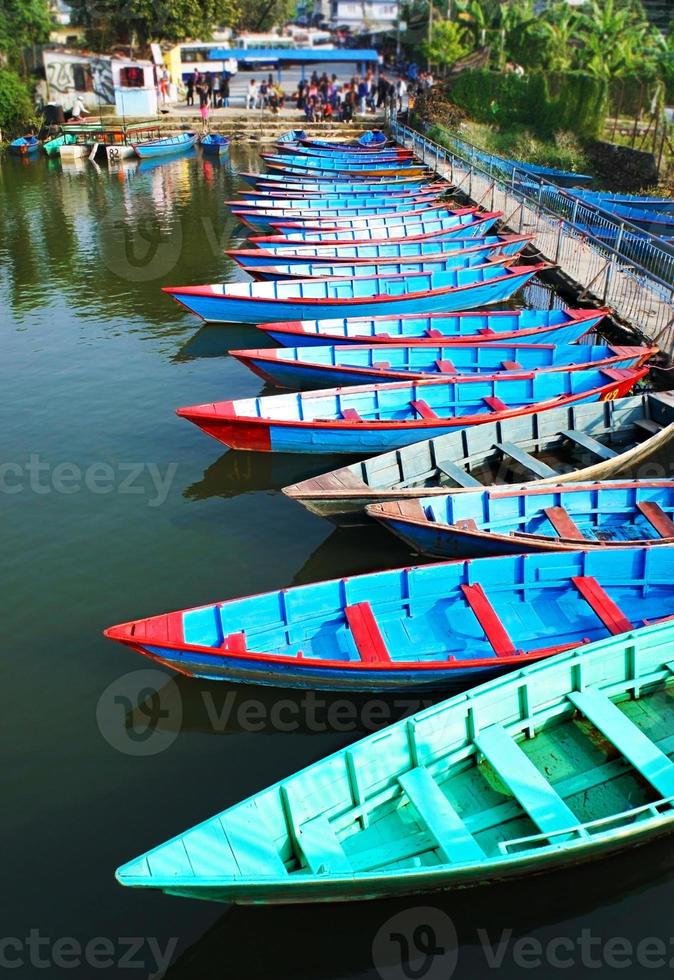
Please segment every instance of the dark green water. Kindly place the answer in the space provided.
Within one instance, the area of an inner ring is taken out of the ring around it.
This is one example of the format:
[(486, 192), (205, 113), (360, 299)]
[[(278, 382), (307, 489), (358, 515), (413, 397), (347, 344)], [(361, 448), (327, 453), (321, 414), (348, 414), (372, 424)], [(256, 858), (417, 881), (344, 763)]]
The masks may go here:
[[(284, 498), (277, 489), (335, 462), (221, 453), (217, 444), (174, 415), (176, 405), (257, 394), (261, 382), (225, 354), (228, 348), (261, 345), (254, 331), (202, 327), (163, 295), (159, 285), (211, 281), (237, 274), (221, 251), (241, 238), (224, 202), (239, 186), (226, 165), (204, 163), (197, 155), (154, 166), (112, 171), (5, 160), (0, 168), (0, 370), (3, 414), (0, 465), (3, 588), (2, 897), (0, 967), (20, 976), (151, 976), (169, 950), (169, 977), (416, 978), (483, 977), (494, 973), (475, 928), (505, 943), (501, 975), (557, 976), (572, 956), (573, 976), (612, 972), (621, 956), (606, 944), (621, 937), (634, 946), (629, 977), (665, 972), (674, 953), (670, 915), (672, 858), (668, 844), (590, 871), (472, 895), (316, 909), (235, 909), (120, 889), (112, 878), (116, 865), (366, 732), (365, 703), (309, 702), (291, 694), (170, 680), (134, 654), (101, 638), (102, 627), (129, 618), (304, 581), (406, 562), (406, 552), (378, 530), (337, 531)], [(435, 915), (450, 917), (459, 936), (454, 969), (452, 928), (440, 917), (430, 954), (427, 931), (414, 931)], [(243, 170), (256, 165), (254, 151), (236, 150), (232, 162)], [(535, 942), (562, 941), (544, 956), (536, 968)], [(393, 718), (410, 705), (387, 702), (377, 716)], [(667, 947), (661, 956), (655, 946), (637, 953), (636, 943), (650, 937)], [(532, 937), (534, 953), (514, 945), (517, 936)], [(590, 930), (594, 945), (583, 953), (582, 930)]]

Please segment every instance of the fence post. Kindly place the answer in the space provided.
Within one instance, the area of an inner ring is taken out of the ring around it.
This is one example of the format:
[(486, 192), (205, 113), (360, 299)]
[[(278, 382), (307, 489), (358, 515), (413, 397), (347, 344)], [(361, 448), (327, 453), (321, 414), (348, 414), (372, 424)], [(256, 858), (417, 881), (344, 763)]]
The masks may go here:
[(558, 227), (558, 231), (554, 261), (558, 265), (561, 254), (561, 249), (563, 233), (564, 220), (560, 219)]

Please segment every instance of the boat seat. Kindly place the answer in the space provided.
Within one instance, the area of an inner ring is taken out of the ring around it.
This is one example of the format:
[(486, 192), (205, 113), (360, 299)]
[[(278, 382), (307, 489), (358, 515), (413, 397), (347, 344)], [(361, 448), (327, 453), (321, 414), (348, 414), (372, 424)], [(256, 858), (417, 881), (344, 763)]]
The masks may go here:
[(346, 408), (341, 411), (342, 418), (347, 421), (358, 422), (363, 421), (363, 420), (359, 413), (355, 409), (351, 408)]
[(501, 364), (502, 369), (507, 371), (514, 370), (521, 370), (522, 368), (521, 363), (517, 361), (503, 360)]
[(456, 374), (457, 372), (455, 367), (452, 361), (447, 359), (436, 359), (435, 362), (438, 372), (445, 374)]
[(436, 465), (437, 469), (453, 480), (460, 486), (465, 488), (478, 487), (482, 487), (482, 484), (462, 467), (455, 463), (449, 460), (436, 459)]
[(582, 448), (588, 451), (602, 460), (608, 460), (613, 458), (617, 455), (615, 451), (605, 446), (588, 434), (581, 431), (580, 430), (559, 430), (561, 435)]
[(386, 370), (390, 368), (390, 362), (386, 361), (374, 361), (372, 367), (378, 370)]
[(593, 576), (577, 576), (572, 578), (573, 584), (611, 634), (616, 635), (632, 629), (632, 624)]
[(352, 605), (347, 605), (344, 609), (345, 617), (350, 629), (357, 649), (362, 661), (368, 663), (391, 663), (391, 658), (369, 602), (363, 601)]
[(470, 518), (460, 520), (456, 521), (455, 526), (457, 528), (460, 530), (471, 531), (477, 532), (479, 529), (474, 519)]
[[(270, 835), (260, 825), (259, 812), (246, 807), (234, 809), (221, 817), (222, 826), (242, 876), (263, 877), (287, 875), (287, 870)], [(261, 832), (255, 832), (256, 824)]]
[(633, 424), (636, 428), (640, 429), (650, 435), (654, 435), (661, 431), (663, 427), (662, 425), (650, 419), (643, 418), (635, 420)]
[(670, 517), (665, 513), (657, 502), (643, 501), (637, 502), (637, 508), (659, 535), (663, 538), (669, 538), (674, 537), (674, 523)]
[(579, 820), (520, 747), (500, 725), (490, 725), (475, 737), (476, 746), (542, 833), (552, 833), (577, 827)]
[(424, 332), (426, 336), (431, 337), (439, 338), (444, 336), (442, 332), (437, 329), (431, 327), (427, 327)]
[(300, 825), (297, 832), (297, 842), (306, 860), (308, 866), (313, 874), (353, 875), (353, 867), (342, 847), (332, 826), (326, 816), (320, 816)]
[(509, 457), (539, 478), (548, 478), (558, 476), (558, 472), (543, 462), (538, 460), (532, 455), (515, 444), (510, 442), (500, 442), (494, 444), (494, 448)]
[(584, 541), (584, 535), (563, 506), (552, 506), (544, 508), (543, 512), (559, 537), (577, 541)]
[(487, 396), (483, 398), (483, 400), (487, 406), (495, 412), (500, 411), (506, 411), (508, 407), (499, 397), (495, 396)]
[(514, 645), (506, 630), (480, 584), (476, 583), (468, 585), (462, 583), (461, 588), (467, 602), (478, 621), (494, 651), (497, 656), (513, 656), (516, 652)]
[(239, 631), (241, 632), (230, 633), (224, 637), (221, 649), (232, 652), (239, 653), (245, 653), (247, 648), (245, 631)]
[(430, 773), (424, 767), (418, 767), (399, 776), (399, 783), (414, 807), (423, 825), (437, 845), (437, 849), (443, 861), (450, 863), (481, 862), (485, 859), (484, 852), (470, 833), (465, 824), (442, 792)]
[(569, 698), (578, 710), (605, 736), (656, 791), (659, 795), (665, 798), (674, 796), (674, 763), (601, 691), (594, 689), (588, 689), (582, 692), (569, 693)]
[(420, 399), (409, 402), (411, 406), (423, 419), (436, 419), (439, 418), (437, 414), (424, 400)]

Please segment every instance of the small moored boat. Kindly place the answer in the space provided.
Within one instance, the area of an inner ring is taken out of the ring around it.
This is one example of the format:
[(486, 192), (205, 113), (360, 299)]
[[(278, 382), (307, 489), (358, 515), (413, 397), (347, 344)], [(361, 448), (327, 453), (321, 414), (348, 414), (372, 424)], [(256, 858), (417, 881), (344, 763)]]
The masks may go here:
[(474, 376), (436, 380), (365, 385), (203, 404), (181, 408), (177, 412), (217, 440), (233, 448), (269, 452), (369, 454), (399, 448), (426, 438), (435, 438), (449, 431), (586, 401), (599, 401), (627, 394), (637, 382), (647, 374), (647, 369), (608, 368), (508, 375)]
[(194, 146), (197, 140), (197, 133), (190, 131), (137, 143), (133, 143), (133, 148), (137, 156), (142, 160), (160, 156), (166, 156), (189, 149)]
[(32, 135), (17, 138), (10, 142), (9, 147), (9, 152), (14, 155), (25, 157), (34, 155), (39, 152), (41, 144), (39, 139)]
[(532, 900), (542, 887), (540, 873), (605, 858), (672, 832), (674, 828), (674, 709), (671, 655), (674, 625), (663, 623), (600, 640), (538, 664), (528, 666), (424, 710), (327, 757), (167, 841), (117, 869), (117, 880), (125, 886), (159, 890), (178, 896), (244, 904), (272, 904), (381, 898), (479, 885), (537, 874)]
[(265, 248), (271, 244), (292, 249), (299, 243), (306, 245), (338, 245), (344, 241), (357, 244), (372, 241), (383, 241), (407, 239), (422, 240), (430, 239), (439, 240), (442, 236), (455, 237), (467, 237), (487, 234), (501, 216), (501, 212), (483, 213), (467, 207), (438, 218), (419, 215), (406, 218), (404, 214), (400, 214), (390, 221), (357, 228), (309, 229), (299, 231), (293, 228), (275, 229), (279, 234), (250, 236), (249, 241), (257, 247)]
[(222, 134), (214, 133), (209, 133), (200, 137), (200, 144), (205, 155), (223, 156), (229, 151), (230, 143), (230, 137)]
[(559, 552), (582, 549), (607, 549), (628, 544), (647, 544), (654, 546), (674, 543), (674, 479), (632, 481), (626, 480), (563, 485), (489, 488), (371, 505), (366, 512), (407, 544), (417, 553), (451, 559), (468, 557), (548, 551)]
[(674, 436), (674, 391), (635, 395), (617, 400), (552, 407), (523, 416), (467, 428), (358, 462), (283, 488), (283, 492), (313, 512), (338, 524), (364, 523), (366, 505), (393, 500), (409, 500), (497, 484), (514, 483), (544, 484), (608, 479), (622, 474), (639, 475), (638, 466), (668, 445)]

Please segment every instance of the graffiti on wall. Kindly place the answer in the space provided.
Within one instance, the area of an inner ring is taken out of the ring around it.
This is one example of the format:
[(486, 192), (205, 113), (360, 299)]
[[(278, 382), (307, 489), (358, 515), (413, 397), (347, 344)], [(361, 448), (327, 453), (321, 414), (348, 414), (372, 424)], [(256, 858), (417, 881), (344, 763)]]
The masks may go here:
[(64, 55), (55, 55), (44, 51), (45, 74), (49, 90), (49, 99), (54, 102), (58, 101), (66, 105), (74, 98), (75, 94), (79, 94), (86, 105), (93, 106), (100, 104), (114, 104), (114, 90), (110, 58), (93, 57), (85, 61), (71, 61)]

